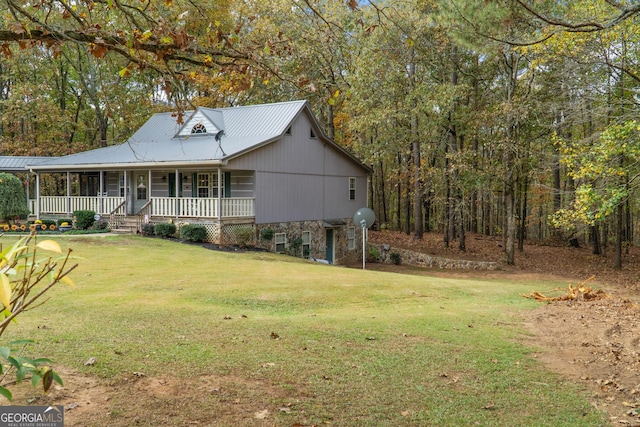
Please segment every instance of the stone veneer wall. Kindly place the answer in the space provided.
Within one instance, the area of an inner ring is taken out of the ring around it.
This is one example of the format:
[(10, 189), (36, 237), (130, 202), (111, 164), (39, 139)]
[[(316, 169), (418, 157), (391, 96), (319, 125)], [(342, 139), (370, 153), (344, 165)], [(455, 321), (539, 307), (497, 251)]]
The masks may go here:
[[(294, 239), (302, 237), (302, 232), (309, 231), (311, 235), (310, 252), (310, 256), (317, 259), (326, 259), (326, 229), (324, 225), (324, 221), (319, 221), (310, 221), (262, 224), (256, 224), (256, 238), (257, 246), (271, 251), (275, 251), (275, 238), (269, 241), (261, 239), (262, 229), (271, 228), (275, 234), (277, 233), (286, 233), (288, 246)], [(345, 225), (334, 228), (335, 252), (335, 258), (334, 263), (338, 265), (350, 264), (362, 258), (362, 237), (361, 230), (356, 226), (355, 235), (355, 249), (351, 250), (348, 249), (348, 227), (352, 225), (352, 220), (344, 219)], [(302, 257), (302, 248), (299, 249), (300, 253), (294, 254), (286, 251), (284, 252), (294, 256)]]
[[(379, 252), (378, 261), (385, 263), (392, 263), (391, 254), (396, 252), (400, 257), (400, 264), (423, 267), (446, 269), (484, 270), (494, 270), (498, 267), (496, 262), (462, 260), (431, 256), (426, 254), (398, 248), (393, 248), (386, 244), (368, 246), (374, 246)], [(371, 254), (371, 250), (367, 253)]]

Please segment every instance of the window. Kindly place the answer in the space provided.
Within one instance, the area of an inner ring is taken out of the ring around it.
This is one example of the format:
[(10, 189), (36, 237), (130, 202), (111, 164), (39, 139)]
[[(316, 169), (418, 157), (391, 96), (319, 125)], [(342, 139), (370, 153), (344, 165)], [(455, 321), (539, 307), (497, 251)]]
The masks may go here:
[(147, 196), (146, 179), (144, 175), (138, 175), (137, 182), (138, 182), (136, 188), (137, 193), (136, 196), (137, 196), (137, 200), (146, 200)]
[(356, 198), (356, 178), (354, 177), (349, 177), (349, 200), (355, 200)]
[[(197, 189), (197, 197), (202, 198), (218, 198), (218, 173), (198, 173), (196, 177), (196, 181), (195, 185)], [(224, 195), (224, 185), (225, 181), (223, 176), (221, 188), (221, 194)]]
[(207, 133), (206, 127), (201, 123), (198, 123), (192, 127), (191, 132), (193, 134), (203, 134)]
[(353, 250), (356, 248), (355, 241), (355, 228), (354, 226), (350, 226), (347, 230), (348, 250)]
[(280, 252), (284, 252), (286, 248), (286, 234), (284, 233), (276, 233), (275, 236), (275, 252), (279, 253)]
[(197, 176), (197, 193), (198, 197), (203, 198), (208, 198), (210, 193), (210, 175), (206, 173), (198, 173)]
[(316, 138), (315, 132), (314, 132), (312, 128), (310, 130), (310, 137), (312, 138)]
[(302, 254), (304, 258), (306, 258), (310, 257), (311, 252), (310, 248), (311, 244), (311, 232), (307, 231), (303, 231), (302, 234)]
[(120, 197), (125, 197), (125, 178), (124, 174), (120, 174), (119, 177), (119, 193)]

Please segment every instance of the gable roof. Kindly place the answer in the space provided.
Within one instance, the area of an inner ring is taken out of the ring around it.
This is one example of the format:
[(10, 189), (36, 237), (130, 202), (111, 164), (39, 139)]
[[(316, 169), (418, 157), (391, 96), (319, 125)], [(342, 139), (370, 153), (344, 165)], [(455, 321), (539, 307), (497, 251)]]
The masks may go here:
[[(298, 115), (305, 111), (310, 117), (317, 135), (366, 169), (369, 169), (345, 150), (326, 137), (306, 101), (287, 102), (215, 109), (201, 107), (194, 111), (186, 112), (184, 124), (178, 124), (175, 113), (156, 113), (123, 144), (111, 146), (51, 159), (28, 165), (34, 170), (61, 170), (112, 169), (154, 167), (182, 167), (223, 164), (233, 158), (272, 142), (282, 137)], [(191, 133), (196, 125), (207, 130), (200, 133)]]

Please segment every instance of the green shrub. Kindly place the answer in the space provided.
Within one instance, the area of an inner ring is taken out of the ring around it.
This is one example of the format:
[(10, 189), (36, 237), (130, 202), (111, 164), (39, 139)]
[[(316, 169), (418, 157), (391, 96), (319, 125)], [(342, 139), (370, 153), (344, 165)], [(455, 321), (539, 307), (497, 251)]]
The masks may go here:
[(252, 245), (254, 242), (254, 231), (252, 227), (241, 227), (234, 229), (233, 233), (236, 241), (237, 245), (243, 248)]
[(154, 228), (154, 224), (146, 223), (142, 225), (141, 229), (142, 235), (147, 237), (152, 236), (155, 234)]
[(176, 228), (175, 224), (165, 223), (159, 223), (154, 225), (154, 234), (158, 236), (163, 238), (172, 237), (174, 236), (176, 232)]
[(400, 265), (401, 261), (401, 257), (399, 253), (393, 252), (389, 255), (390, 257), (390, 259), (394, 265)]
[(100, 219), (102, 220), (95, 221), (91, 228), (91, 229), (95, 230), (104, 231), (108, 229), (109, 228), (109, 224), (108, 221), (104, 220)]
[(287, 249), (287, 251), (290, 255), (295, 256), (300, 256), (301, 252), (301, 249), (303, 241), (301, 237), (295, 237), (290, 241), (289, 246)]
[(96, 213), (95, 211), (87, 210), (78, 210), (73, 212), (73, 214), (75, 221), (75, 228), (78, 229), (84, 230), (88, 229), (92, 226), (95, 221), (95, 217)]
[(379, 258), (379, 251), (377, 247), (378, 246), (370, 245), (372, 246), (368, 246), (367, 251), (367, 258), (366, 256), (367, 261), (372, 262), (377, 262)]
[(206, 228), (201, 225), (185, 225), (180, 228), (180, 237), (184, 240), (194, 242), (201, 242), (205, 240), (207, 233)]
[(273, 229), (269, 227), (261, 230), (260, 236), (262, 240), (269, 241), (271, 241), (273, 238), (274, 234), (275, 234)]

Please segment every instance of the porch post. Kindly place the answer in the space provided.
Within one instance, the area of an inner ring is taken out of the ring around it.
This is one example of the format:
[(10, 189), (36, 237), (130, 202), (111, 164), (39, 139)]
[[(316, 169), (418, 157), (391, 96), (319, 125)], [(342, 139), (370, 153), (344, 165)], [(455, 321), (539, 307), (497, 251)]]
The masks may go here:
[(36, 172), (36, 189), (35, 187), (36, 193), (36, 198), (35, 211), (36, 219), (40, 219), (40, 177), (39, 173)]
[(104, 171), (100, 171), (99, 174), (99, 210), (100, 210), (99, 214), (103, 214), (104, 212), (104, 200), (103, 196), (104, 196), (103, 192), (104, 184), (103, 179)]
[(218, 186), (217, 191), (218, 198), (217, 202), (218, 208), (218, 219), (221, 220), (222, 216), (222, 174), (221, 169), (219, 166), (217, 169), (218, 178), (217, 183)]
[(177, 168), (175, 171), (175, 197), (176, 195), (175, 202), (175, 213), (176, 219), (179, 218), (179, 212), (180, 202), (179, 204), (180, 189), (182, 184), (181, 182), (181, 178), (179, 174), (179, 170)]
[(125, 211), (125, 215), (129, 215), (129, 207), (130, 203), (128, 193), (128, 180), (127, 171), (123, 169), (123, 179), (124, 191)]
[(71, 172), (67, 171), (66, 176), (67, 183), (66, 188), (66, 193), (67, 191), (66, 198), (66, 205), (67, 215), (71, 215), (71, 202), (70, 198), (71, 190), (70, 173)]

